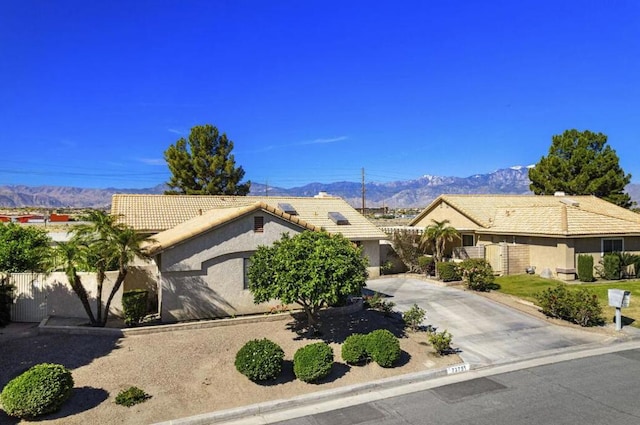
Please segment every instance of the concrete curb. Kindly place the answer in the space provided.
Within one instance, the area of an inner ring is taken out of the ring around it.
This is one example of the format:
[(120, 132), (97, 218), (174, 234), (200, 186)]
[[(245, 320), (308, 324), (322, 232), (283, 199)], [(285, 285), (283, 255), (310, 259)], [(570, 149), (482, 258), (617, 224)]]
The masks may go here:
[(38, 326), (38, 334), (65, 334), (88, 335), (96, 335), (122, 337), (137, 335), (143, 335), (166, 332), (212, 328), (252, 323), (262, 323), (266, 322), (286, 320), (291, 318), (291, 313), (281, 313), (279, 314), (273, 314), (257, 316), (251, 316), (236, 318), (211, 320), (183, 323), (168, 324), (153, 326), (134, 328), (105, 328), (85, 326), (67, 325), (52, 325), (48, 324), (50, 317), (43, 319)]
[(158, 423), (153, 425), (204, 425), (239, 419), (246, 417), (303, 407), (355, 395), (388, 389), (395, 387), (409, 385), (419, 382), (453, 374), (458, 374), (470, 370), (469, 365), (464, 362), (439, 369), (407, 374), (375, 381), (311, 393), (289, 399), (281, 399), (245, 406), (207, 413)]

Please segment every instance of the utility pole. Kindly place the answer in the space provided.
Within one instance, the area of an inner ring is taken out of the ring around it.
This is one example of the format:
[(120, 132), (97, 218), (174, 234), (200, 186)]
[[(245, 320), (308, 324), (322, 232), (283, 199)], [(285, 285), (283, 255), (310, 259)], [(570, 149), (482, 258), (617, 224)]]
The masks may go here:
[(361, 171), (362, 173), (362, 215), (365, 215), (365, 173), (364, 166)]
[(265, 185), (265, 196), (268, 197), (269, 195), (268, 191), (269, 192), (268, 180), (267, 178)]

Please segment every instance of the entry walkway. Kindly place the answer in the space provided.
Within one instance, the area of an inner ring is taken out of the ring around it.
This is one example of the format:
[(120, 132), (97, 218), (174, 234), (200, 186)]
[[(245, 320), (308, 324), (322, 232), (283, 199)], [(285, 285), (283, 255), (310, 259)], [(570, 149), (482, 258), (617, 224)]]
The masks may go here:
[(389, 301), (395, 302), (397, 310), (406, 311), (415, 303), (425, 310), (427, 317), (424, 323), (432, 325), (440, 330), (448, 330), (453, 336), (453, 346), (462, 350), (459, 354), (466, 363), (478, 367), (526, 359), (548, 354), (555, 350), (605, 342), (610, 337), (571, 328), (556, 326), (468, 291), (436, 285), (427, 281), (401, 277), (403, 278), (384, 278), (367, 281), (367, 288), (390, 296)]

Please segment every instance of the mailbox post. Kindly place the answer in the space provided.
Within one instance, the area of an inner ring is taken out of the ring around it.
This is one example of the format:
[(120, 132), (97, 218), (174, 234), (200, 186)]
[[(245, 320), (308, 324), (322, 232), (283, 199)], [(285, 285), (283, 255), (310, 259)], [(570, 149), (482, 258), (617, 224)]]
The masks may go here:
[(616, 308), (615, 318), (616, 330), (620, 331), (622, 326), (621, 319), (621, 307), (628, 307), (630, 302), (630, 292), (618, 289), (608, 289), (608, 297), (609, 305)]

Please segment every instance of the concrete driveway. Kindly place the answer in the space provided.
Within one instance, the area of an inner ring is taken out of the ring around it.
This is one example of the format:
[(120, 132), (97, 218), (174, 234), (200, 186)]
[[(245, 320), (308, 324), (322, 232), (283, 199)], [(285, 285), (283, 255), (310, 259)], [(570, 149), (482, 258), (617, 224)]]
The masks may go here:
[(555, 350), (604, 342), (609, 338), (604, 335), (553, 325), (470, 292), (455, 288), (444, 287), (422, 280), (406, 278), (383, 278), (368, 281), (367, 288), (389, 296), (389, 301), (396, 303), (396, 309), (402, 311), (409, 309), (414, 303), (426, 310), (425, 324), (429, 324), (441, 330), (447, 329), (453, 336), (452, 346), (461, 350), (460, 355), (466, 363), (478, 367), (552, 354)]

